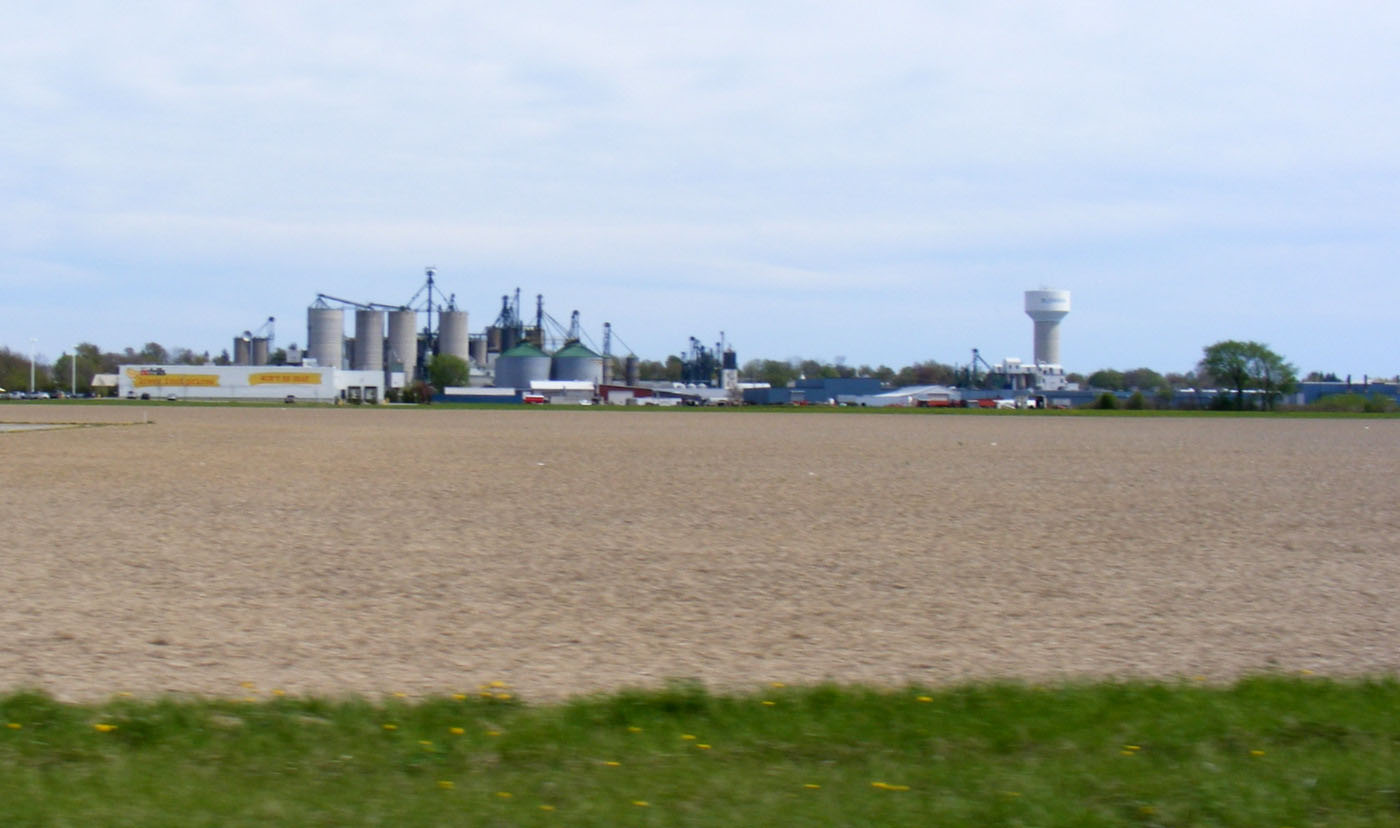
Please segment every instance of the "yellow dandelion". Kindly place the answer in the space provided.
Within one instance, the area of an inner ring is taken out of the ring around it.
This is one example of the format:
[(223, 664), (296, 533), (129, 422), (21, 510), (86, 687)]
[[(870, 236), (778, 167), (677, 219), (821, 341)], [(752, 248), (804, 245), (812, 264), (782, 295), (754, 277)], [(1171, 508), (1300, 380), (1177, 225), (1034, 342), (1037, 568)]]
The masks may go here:
[(419, 745), (430, 749), (433, 745), (433, 742), (429, 740), (419, 740)]
[(555, 806), (547, 804), (542, 804), (538, 807), (542, 811), (552, 811), (556, 810)]
[(254, 697), (250, 696), (246, 696), (241, 700), (245, 703), (254, 703), (258, 700)]
[(492, 737), (497, 737), (501, 735), (501, 731), (491, 730), (486, 731), (486, 735)]
[(239, 683), (241, 688), (248, 689), (253, 689), (257, 686), (253, 681), (243, 681)]
[(395, 698), (403, 699), (407, 697), (407, 692), (397, 691), (392, 694)]
[(643, 732), (643, 728), (636, 726), (628, 726), (628, 731), (632, 733), (639, 733)]
[(711, 750), (711, 745), (703, 743), (696, 744), (697, 749), (704, 750)]
[(1133, 751), (1127, 750), (1120, 750), (1120, 754), (1124, 756), (1133, 756), (1137, 754)]
[(1265, 755), (1265, 751), (1260, 749), (1254, 749), (1250, 751), (1251, 756), (1260, 757)]
[(781, 689), (787, 686), (782, 682), (776, 681), (770, 683), (770, 687), (777, 688)]
[(512, 694), (504, 692), (494, 694), (494, 698), (500, 700), (508, 700), (512, 698)]
[(496, 794), (497, 797), (504, 799), (508, 799), (512, 798), (513, 794), (509, 792), (503, 791), (498, 791)]
[(460, 727), (449, 727), (449, 732), (454, 735), (463, 735), (465, 732), (464, 728)]
[(1123, 745), (1123, 750), (1132, 751), (1137, 751), (1141, 749), (1140, 745), (1130, 744)]
[(114, 731), (119, 728), (116, 724), (102, 723), (98, 723), (93, 726), (98, 732), (107, 733)]
[(281, 689), (275, 689), (272, 691), (272, 695), (278, 697), (282, 697), (286, 695), (285, 691)]
[(509, 686), (506, 682), (498, 680), (492, 680), (487, 686), (491, 688), (504, 688)]
[(895, 791), (908, 791), (910, 788), (906, 785), (900, 785), (883, 782), (872, 782), (871, 786), (880, 790)]
[(437, 780), (437, 786), (442, 789), (446, 790), (450, 790), (455, 787), (454, 782), (450, 780)]
[(14, 722), (9, 722), (11, 723), (7, 723), (7, 728), (14, 730), (22, 729), (22, 724)]
[(450, 697), (455, 701), (459, 702), (463, 701), (467, 698), (466, 694), (460, 693), (455, 693)]
[(650, 803), (644, 800), (636, 800), (632, 801), (633, 806), (642, 807), (649, 807)]
[(762, 703), (763, 706), (775, 706), (776, 702), (769, 700), (763, 700)]
[(603, 762), (603, 764), (610, 767), (617, 767), (621, 765), (620, 761), (608, 760)]
[(1021, 792), (1011, 791), (1002, 791), (1003, 795), (1009, 798), (1017, 798), (1021, 796)]
[(696, 739), (696, 735), (686, 733), (681, 735), (681, 739), (689, 741)]
[(116, 694), (120, 697), (130, 697), (134, 694), (128, 691), (121, 691)]
[(926, 695), (921, 695), (917, 697), (916, 701), (923, 703), (929, 703), (933, 701), (933, 697)]
[(1152, 806), (1143, 805), (1145, 806), (1140, 806), (1139, 811), (1140, 814), (1146, 816), (1150, 816), (1155, 814), (1155, 808)]
[(1313, 675), (1314, 671), (1310, 669), (1304, 669), (1300, 670), (1300, 675)]
[(1197, 675), (1193, 676), (1193, 680), (1197, 682), (1204, 682), (1207, 678), (1203, 675)]
[(812, 790), (820, 789), (821, 786), (819, 784), (811, 783), (804, 784), (804, 788)]
[(382, 728), (386, 731), (394, 731), (398, 729), (398, 725), (391, 723), (383, 723)]

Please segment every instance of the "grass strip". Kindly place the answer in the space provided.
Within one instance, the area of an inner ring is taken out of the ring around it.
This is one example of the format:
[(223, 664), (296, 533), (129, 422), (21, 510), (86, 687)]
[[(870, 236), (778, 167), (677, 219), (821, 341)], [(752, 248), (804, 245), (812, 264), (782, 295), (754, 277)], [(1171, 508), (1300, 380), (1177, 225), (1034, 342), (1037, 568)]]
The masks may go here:
[(691, 682), (538, 706), (522, 703), (501, 686), (421, 701), (305, 698), (260, 694), (257, 700), (116, 697), (102, 704), (66, 704), (34, 691), (0, 696), (0, 823), (7, 825), (761, 825), (1395, 825), (1400, 819), (1400, 684), (1392, 678), (1352, 681), (1266, 675), (1221, 688), (1197, 683), (976, 684), (950, 688), (768, 687), (745, 695), (716, 695)]

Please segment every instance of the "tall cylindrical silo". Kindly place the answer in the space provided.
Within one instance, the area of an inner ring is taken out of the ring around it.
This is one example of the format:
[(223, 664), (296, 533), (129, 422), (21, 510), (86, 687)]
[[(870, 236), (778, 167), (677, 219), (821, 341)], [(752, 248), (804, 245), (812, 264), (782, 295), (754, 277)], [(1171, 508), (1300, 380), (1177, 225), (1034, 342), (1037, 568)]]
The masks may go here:
[(455, 356), (466, 362), (470, 362), (470, 350), (467, 312), (458, 310), (445, 310), (440, 313), (439, 330), (438, 353)]
[(401, 364), (404, 374), (404, 385), (412, 383), (416, 376), (417, 350), (417, 316), (414, 310), (396, 310), (388, 313), (387, 367), (392, 371)]
[(338, 308), (310, 307), (308, 311), (308, 336), (306, 357), (315, 360), (316, 365), (338, 369), (342, 367), (344, 354), (344, 312)]
[(551, 378), (560, 381), (587, 381), (597, 385), (603, 381), (603, 361), (602, 357), (577, 341), (571, 341), (553, 355), (551, 367)]
[(355, 313), (355, 338), (352, 365), (352, 370), (383, 371), (383, 356), (385, 321), (384, 311), (358, 309)]
[(630, 386), (636, 386), (639, 382), (639, 358), (634, 355), (629, 355), (625, 360), (624, 366), (625, 380), (626, 384)]
[(250, 365), (250, 339), (245, 336), (234, 337), (233, 346), (232, 364), (237, 365)]
[(488, 361), (488, 343), (486, 338), (481, 336), (471, 337), (469, 349), (473, 362), (480, 366), (485, 366)]
[(545, 352), (531, 343), (524, 342), (501, 354), (495, 361), (495, 386), (499, 388), (530, 389), (532, 381), (546, 381), (550, 379), (551, 359)]
[(504, 350), (503, 345), (503, 330), (501, 327), (492, 325), (486, 329), (486, 349), (489, 354), (499, 354)]
[(267, 337), (254, 337), (251, 341), (251, 351), (249, 364), (256, 366), (263, 366), (268, 365), (270, 356), (269, 351), (269, 341)]

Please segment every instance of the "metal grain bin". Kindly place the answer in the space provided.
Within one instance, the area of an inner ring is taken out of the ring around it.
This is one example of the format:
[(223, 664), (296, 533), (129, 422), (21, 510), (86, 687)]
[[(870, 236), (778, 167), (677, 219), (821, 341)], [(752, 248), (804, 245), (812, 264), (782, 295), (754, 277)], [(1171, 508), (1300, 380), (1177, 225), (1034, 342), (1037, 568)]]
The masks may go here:
[(585, 381), (600, 384), (603, 380), (603, 362), (602, 357), (576, 340), (569, 342), (552, 356), (551, 379), (562, 381)]
[(529, 389), (532, 381), (546, 381), (550, 379), (551, 361), (549, 356), (537, 346), (527, 342), (518, 345), (499, 355), (495, 364), (495, 386), (499, 388)]

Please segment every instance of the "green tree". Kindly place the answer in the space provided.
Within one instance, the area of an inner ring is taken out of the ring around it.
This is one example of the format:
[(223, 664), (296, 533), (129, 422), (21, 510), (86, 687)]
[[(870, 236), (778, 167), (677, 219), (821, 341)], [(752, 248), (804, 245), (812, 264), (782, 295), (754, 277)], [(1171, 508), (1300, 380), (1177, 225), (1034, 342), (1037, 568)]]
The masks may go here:
[(1089, 375), (1087, 382), (1091, 388), (1113, 391), (1125, 390), (1124, 379), (1124, 373), (1110, 368), (1096, 371)]
[(1276, 405), (1278, 398), (1296, 387), (1296, 368), (1261, 342), (1226, 340), (1205, 347), (1200, 370), (1235, 391), (1234, 405), (1235, 409), (1244, 409), (1244, 389), (1258, 389), (1261, 407), (1271, 409)]
[(428, 370), (431, 385), (438, 389), (445, 389), (449, 387), (463, 387), (468, 385), (470, 380), (470, 367), (466, 361), (452, 354), (438, 354), (433, 357)]
[(1154, 391), (1160, 388), (1166, 384), (1164, 377), (1156, 371), (1146, 367), (1140, 367), (1122, 373), (1123, 390)]

